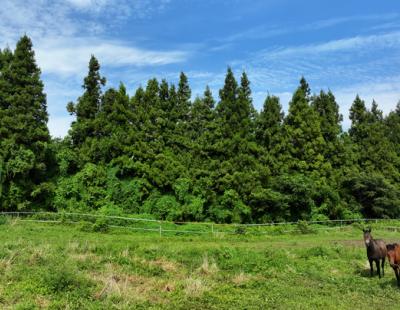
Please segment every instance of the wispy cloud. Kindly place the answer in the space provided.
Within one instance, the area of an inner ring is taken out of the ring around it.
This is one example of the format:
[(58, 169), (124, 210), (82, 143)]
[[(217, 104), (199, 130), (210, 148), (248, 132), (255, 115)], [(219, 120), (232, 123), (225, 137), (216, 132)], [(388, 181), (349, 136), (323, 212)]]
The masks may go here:
[(256, 89), (274, 90), (279, 92), (292, 91), (298, 84), (299, 78), (303, 75), (316, 86), (320, 88), (363, 83), (370, 83), (383, 77), (397, 76), (400, 63), (400, 32), (394, 32), (364, 36), (358, 36), (323, 42), (317, 42), (305, 45), (276, 47), (257, 52), (245, 59), (240, 59), (233, 62), (233, 66), (247, 71)]
[(0, 44), (13, 44), (23, 32), (28, 32), (34, 39), (52, 36), (81, 36), (96, 35), (112, 28), (121, 24), (121, 22), (129, 18), (143, 19), (163, 10), (169, 2), (169, 0), (60, 0), (40, 0), (36, 1), (14, 0), (2, 0), (0, 12)]
[(188, 53), (184, 51), (162, 51), (148, 50), (130, 45), (124, 42), (85, 38), (63, 38), (62, 40), (58, 39), (48, 39), (39, 41), (36, 47), (37, 60), (43, 72), (63, 75), (63, 76), (76, 74), (80, 75), (86, 71), (88, 60), (91, 54), (95, 55), (103, 66), (107, 67), (134, 66), (157, 66), (185, 61), (188, 57)]
[(291, 47), (277, 48), (274, 50), (265, 50), (259, 53), (259, 55), (266, 59), (292, 56), (292, 55), (325, 53), (332, 52), (345, 51), (355, 49), (361, 49), (365, 47), (371, 48), (377, 48), (381, 49), (385, 48), (398, 47), (400, 46), (400, 30), (395, 32), (392, 32), (383, 34), (363, 36), (358, 36), (325, 42)]
[(299, 27), (299, 31), (314, 30), (318, 30), (338, 25), (343, 24), (354, 22), (366, 22), (364, 21), (373, 22), (384, 22), (390, 20), (395, 20), (399, 18), (399, 14), (395, 13), (391, 13), (387, 14), (378, 14), (362, 15), (344, 16), (338, 17), (319, 20)]
[[(255, 40), (275, 37), (297, 33), (304, 32), (321, 30), (335, 26), (352, 22), (374, 21), (381, 23), (375, 27), (379, 27), (383, 21), (387, 28), (394, 23), (400, 18), (400, 14), (394, 13), (388, 14), (358, 15), (350, 16), (346, 16), (324, 19), (318, 20), (313, 22), (302, 24), (287, 24), (283, 26), (281, 24), (269, 25), (261, 25), (248, 29), (244, 31), (225, 36), (223, 38), (215, 39), (216, 42), (227, 42), (231, 43), (243, 40)], [(387, 21), (394, 21), (395, 22), (389, 22)]]

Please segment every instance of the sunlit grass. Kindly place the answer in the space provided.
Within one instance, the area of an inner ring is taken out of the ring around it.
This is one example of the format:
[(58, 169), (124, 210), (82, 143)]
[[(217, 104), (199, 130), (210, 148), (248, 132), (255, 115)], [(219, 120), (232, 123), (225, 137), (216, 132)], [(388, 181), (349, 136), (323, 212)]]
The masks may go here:
[[(160, 236), (156, 233), (137, 233), (119, 229), (113, 229), (107, 233), (82, 232), (76, 225), (45, 224), (15, 221), (0, 225), (0, 309), (133, 309), (264, 309), (268, 308), (285, 309), (371, 309), (397, 309), (400, 302), (400, 291), (396, 286), (393, 272), (387, 264), (384, 279), (370, 278), (361, 229), (350, 226), (341, 229), (321, 230), (308, 234), (284, 233), (259, 236), (244, 235)], [(373, 226), (373, 234), (388, 241), (400, 241), (400, 233)]]

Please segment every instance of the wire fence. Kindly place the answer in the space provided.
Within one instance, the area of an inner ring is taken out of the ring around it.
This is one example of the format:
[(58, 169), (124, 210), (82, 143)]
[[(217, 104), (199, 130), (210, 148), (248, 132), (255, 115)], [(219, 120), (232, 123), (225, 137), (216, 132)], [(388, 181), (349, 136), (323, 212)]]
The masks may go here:
[(134, 217), (112, 216), (97, 214), (91, 214), (67, 212), (13, 211), (15, 212), (0, 212), (0, 216), (17, 219), (21, 221), (60, 224), (78, 224), (82, 225), (87, 224), (93, 225), (100, 223), (114, 229), (126, 229), (132, 231), (154, 232), (161, 236), (171, 234), (179, 235), (182, 234), (207, 235), (232, 234), (251, 234), (255, 235), (268, 234), (279, 234), (293, 232), (299, 232), (304, 233), (323, 230), (339, 229), (349, 227), (349, 225), (359, 225), (381, 224), (384, 228), (396, 231), (400, 230), (400, 219), (345, 219), (318, 221), (277, 222), (254, 224), (219, 224), (211, 222), (173, 222), (161, 220)]

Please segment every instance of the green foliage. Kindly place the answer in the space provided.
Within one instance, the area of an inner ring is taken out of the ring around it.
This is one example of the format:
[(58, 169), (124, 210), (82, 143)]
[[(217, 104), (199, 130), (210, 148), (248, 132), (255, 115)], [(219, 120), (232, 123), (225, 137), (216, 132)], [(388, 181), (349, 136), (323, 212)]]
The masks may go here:
[(360, 173), (362, 174), (349, 176), (344, 182), (343, 185), (347, 193), (354, 197), (355, 202), (360, 206), (360, 212), (367, 218), (396, 218), (400, 211), (400, 191), (398, 187), (392, 184), (382, 176), (378, 174), (372, 174)]
[(93, 225), (93, 230), (94, 232), (98, 232), (105, 233), (109, 231), (109, 227), (107, 221), (107, 219), (103, 217), (99, 217)]
[(44, 190), (44, 183), (53, 177), (54, 173), (50, 143), (50, 138), (47, 126), (48, 117), (46, 99), (44, 92), (44, 86), (40, 78), (40, 70), (37, 66), (31, 40), (27, 36), (23, 36), (18, 42), (13, 52), (7, 49), (0, 53), (0, 196), (1, 194), (0, 205), (1, 210), (23, 209), (27, 210), (38, 209), (50, 209), (51, 205), (48, 198), (53, 194)]
[(82, 285), (87, 285), (87, 281), (80, 279), (78, 275), (72, 270), (68, 267), (64, 265), (55, 267), (51, 272), (45, 272), (42, 278), (43, 284), (47, 290), (50, 294), (54, 294), (71, 291), (77, 288)]
[(85, 221), (80, 221), (77, 227), (78, 230), (84, 232), (92, 232), (93, 230), (93, 224), (91, 222)]
[(308, 234), (314, 232), (314, 231), (306, 221), (298, 221), (296, 227), (298, 231), (302, 234)]
[(244, 222), (249, 220), (251, 216), (251, 209), (242, 202), (238, 194), (235, 190), (231, 189), (225, 191), (219, 202), (220, 205), (212, 208), (211, 211), (211, 217), (217, 222), (239, 223)]
[(67, 110), (76, 117), (66, 138), (51, 140), (48, 132), (46, 98), (30, 39), (26, 35), (20, 39), (14, 51), (8, 49), (0, 50), (0, 210), (45, 210), (95, 212), (105, 215), (151, 214), (159, 219), (175, 221), (211, 221), (231, 223), (338, 219), (364, 216), (373, 217), (398, 217), (400, 169), (400, 106), (385, 117), (375, 100), (369, 109), (358, 95), (350, 108), (351, 126), (347, 133), (342, 131), (342, 117), (333, 92), (321, 91), (313, 96), (307, 80), (302, 77), (289, 105), (288, 113), (285, 117), (278, 97), (268, 95), (259, 114), (254, 108), (249, 78), (244, 71), (238, 80), (229, 66), (217, 102), (207, 85), (203, 96), (193, 99), (188, 76), (181, 72), (177, 86), (165, 80), (151, 79), (131, 96), (123, 83), (117, 88), (105, 88), (106, 79), (101, 74), (99, 61), (92, 55), (89, 60), (87, 76), (83, 79), (83, 93), (73, 102), (67, 103)]
[(181, 214), (181, 210), (180, 205), (176, 199), (175, 196), (169, 195), (162, 195), (155, 203), (154, 210), (150, 210), (155, 214), (162, 219), (173, 220), (181, 219), (180, 218)]
[(7, 224), (8, 220), (6, 216), (0, 216), (0, 225), (4, 225)]

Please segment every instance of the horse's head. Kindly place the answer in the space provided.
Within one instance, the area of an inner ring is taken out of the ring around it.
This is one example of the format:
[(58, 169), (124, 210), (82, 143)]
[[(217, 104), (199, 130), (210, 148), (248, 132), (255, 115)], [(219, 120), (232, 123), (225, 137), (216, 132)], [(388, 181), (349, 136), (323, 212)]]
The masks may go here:
[(366, 229), (363, 229), (364, 237), (364, 242), (366, 246), (369, 246), (371, 242), (372, 238), (371, 233), (371, 229), (370, 227)]
[(398, 263), (400, 263), (396, 261), (396, 249), (398, 246), (398, 244), (394, 243), (396, 244), (387, 244), (386, 247), (387, 251), (387, 255), (389, 262), (390, 266), (393, 268), (398, 267)]

